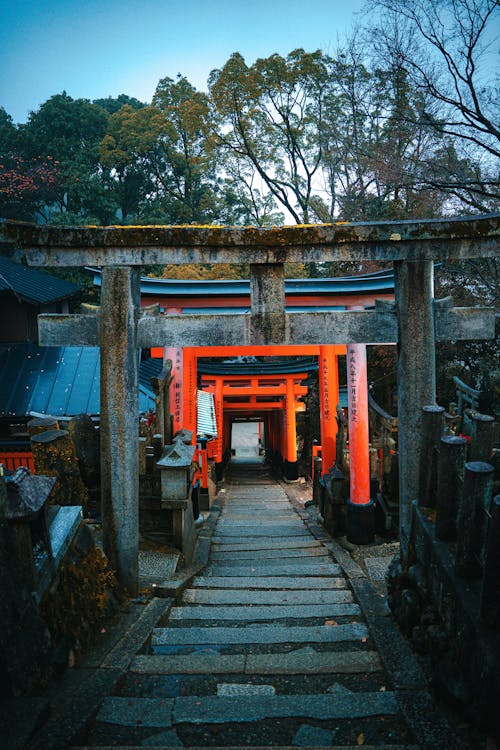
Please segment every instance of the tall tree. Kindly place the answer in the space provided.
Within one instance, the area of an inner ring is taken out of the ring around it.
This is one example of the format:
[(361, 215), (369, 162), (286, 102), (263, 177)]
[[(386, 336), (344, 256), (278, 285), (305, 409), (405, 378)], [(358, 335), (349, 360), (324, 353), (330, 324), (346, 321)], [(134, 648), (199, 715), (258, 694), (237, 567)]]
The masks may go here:
[(484, 200), (483, 209), (487, 209), (499, 198), (498, 161), (500, 154), (500, 137), (498, 87), (498, 69), (494, 62), (492, 47), (495, 41), (494, 24), (500, 10), (497, 0), (376, 0), (376, 4), (382, 11), (380, 21), (373, 26), (373, 38), (376, 48), (383, 60), (397, 56), (408, 77), (424, 95), (425, 106), (421, 114), (436, 132), (447, 137), (462, 159), (466, 157), (477, 169), (467, 169), (467, 174), (453, 173), (440, 184), (442, 188), (453, 192), (462, 191), (467, 202), (477, 204)]
[(171, 223), (210, 223), (217, 214), (217, 183), (213, 153), (207, 145), (210, 112), (208, 99), (205, 93), (196, 90), (185, 77), (178, 76), (177, 81), (167, 77), (160, 80), (155, 92), (152, 103), (160, 115), (156, 120), (155, 143), (151, 152), (150, 169), (156, 188), (156, 200), (161, 212)]
[(64, 220), (85, 220), (92, 217), (100, 223), (107, 223), (113, 215), (115, 209), (109, 203), (108, 196), (99, 174), (99, 144), (105, 132), (109, 114), (102, 108), (83, 99), (74, 100), (64, 92), (53, 96), (36, 111), (31, 113), (26, 124), (19, 128), (23, 141), (23, 154), (29, 159), (37, 157), (53, 159), (58, 162), (62, 178), (56, 201), (58, 211)]
[(163, 126), (164, 120), (157, 107), (147, 106), (136, 108), (126, 104), (109, 116), (106, 133), (98, 147), (102, 166), (106, 171), (106, 181), (117, 205), (118, 218), (125, 223), (131, 220), (139, 220), (143, 211), (147, 210), (148, 198), (154, 187), (154, 181), (151, 173), (150, 156), (154, 149), (159, 132)]
[(240, 53), (234, 53), (222, 69), (212, 71), (209, 78), (209, 89), (217, 119), (216, 140), (222, 150), (246, 162), (256, 173), (279, 204), (299, 223), (308, 223), (314, 216), (312, 205), (316, 179), (320, 171), (322, 160), (322, 139), (323, 107), (329, 84), (329, 59), (319, 51), (308, 53), (301, 49), (297, 49), (284, 58), (277, 54), (258, 60), (248, 67)]

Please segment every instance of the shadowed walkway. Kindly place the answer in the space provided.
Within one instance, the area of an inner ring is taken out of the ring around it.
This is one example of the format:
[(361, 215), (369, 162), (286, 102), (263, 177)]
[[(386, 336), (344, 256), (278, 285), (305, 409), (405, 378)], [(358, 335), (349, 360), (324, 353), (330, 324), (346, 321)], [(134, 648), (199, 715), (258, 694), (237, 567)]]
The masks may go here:
[(413, 738), (403, 719), (395, 693), (390, 688), (366, 624), (341, 569), (327, 548), (311, 534), (279, 484), (272, 480), (261, 462), (235, 463), (229, 469), (225, 504), (214, 532), (208, 565), (184, 592), (181, 599), (153, 631), (149, 649), (134, 658), (128, 672), (115, 691), (103, 701), (87, 741), (92, 745), (135, 744), (139, 746), (231, 747), (286, 746), (328, 747), (413, 746)]
[(95, 650), (81, 667), (67, 674), (63, 685), (52, 702), (50, 719), (31, 743), (21, 746), (30, 750), (164, 748), (310, 748), (413, 750), (458, 750), (462, 748), (427, 692), (423, 675), (389, 615), (384, 599), (374, 590), (361, 569), (294, 499), (290, 487), (274, 481), (261, 461), (230, 464), (219, 518), (208, 520), (206, 534), (213, 530), (208, 561), (175, 600), (158, 598), (132, 605), (128, 621), (105, 648)]

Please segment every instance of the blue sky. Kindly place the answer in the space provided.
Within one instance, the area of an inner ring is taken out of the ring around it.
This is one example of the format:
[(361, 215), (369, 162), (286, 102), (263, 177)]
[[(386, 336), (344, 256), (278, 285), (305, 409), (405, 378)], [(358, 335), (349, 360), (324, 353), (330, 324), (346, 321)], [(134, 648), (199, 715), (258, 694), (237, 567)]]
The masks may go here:
[(204, 88), (210, 70), (222, 66), (232, 52), (240, 51), (248, 63), (276, 52), (284, 55), (296, 48), (334, 50), (337, 41), (358, 19), (364, 0), (0, 0), (0, 103), (16, 122), (24, 122), (30, 110), (35, 110), (49, 97), (64, 90), (72, 97), (92, 99), (125, 93), (149, 102), (161, 77), (183, 74), (198, 88)]

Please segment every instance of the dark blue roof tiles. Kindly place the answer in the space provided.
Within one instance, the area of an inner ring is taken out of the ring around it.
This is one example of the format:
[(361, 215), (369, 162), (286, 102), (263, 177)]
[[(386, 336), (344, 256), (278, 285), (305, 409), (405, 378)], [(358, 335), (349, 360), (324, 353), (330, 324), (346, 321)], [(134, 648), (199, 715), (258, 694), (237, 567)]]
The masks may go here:
[(44, 304), (74, 297), (80, 293), (80, 287), (70, 282), (12, 261), (0, 255), (0, 293), (12, 292), (23, 300), (33, 304)]
[[(41, 348), (34, 344), (0, 344), (0, 417), (21, 418), (33, 412), (55, 416), (72, 416), (83, 413), (97, 416), (100, 412), (100, 353), (98, 347), (59, 347)], [(139, 392), (139, 410), (142, 414), (154, 407), (154, 395), (149, 385), (148, 379), (143, 377), (141, 372)]]

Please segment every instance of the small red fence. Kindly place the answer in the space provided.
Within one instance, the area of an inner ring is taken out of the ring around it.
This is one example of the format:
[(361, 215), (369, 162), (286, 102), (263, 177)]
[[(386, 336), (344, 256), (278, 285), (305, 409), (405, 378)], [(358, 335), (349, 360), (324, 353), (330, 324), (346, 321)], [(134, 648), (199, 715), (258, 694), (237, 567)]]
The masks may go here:
[(0, 462), (6, 470), (14, 471), (21, 466), (25, 466), (29, 468), (30, 472), (34, 474), (34, 465), (32, 451), (18, 452), (10, 452), (0, 452)]

